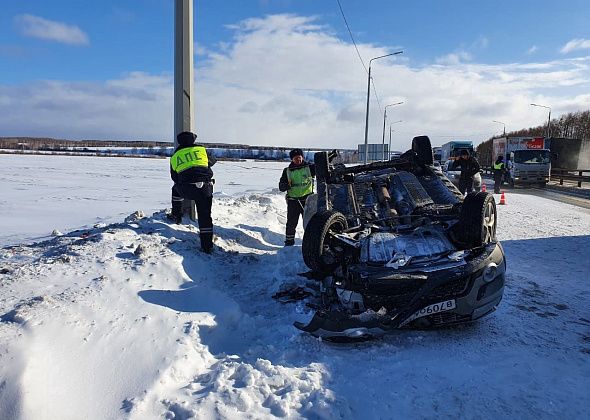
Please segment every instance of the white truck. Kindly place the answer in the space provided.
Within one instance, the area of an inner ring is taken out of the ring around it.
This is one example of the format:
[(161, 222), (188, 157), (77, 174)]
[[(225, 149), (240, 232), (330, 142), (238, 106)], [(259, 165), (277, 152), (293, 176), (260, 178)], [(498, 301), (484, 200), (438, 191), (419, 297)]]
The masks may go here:
[(493, 139), (492, 158), (492, 165), (500, 155), (504, 157), (504, 161), (509, 171), (509, 176), (508, 181), (511, 186), (520, 185), (531, 185), (535, 184), (544, 187), (549, 180), (551, 167), (551, 163), (550, 140), (542, 137), (502, 137)]

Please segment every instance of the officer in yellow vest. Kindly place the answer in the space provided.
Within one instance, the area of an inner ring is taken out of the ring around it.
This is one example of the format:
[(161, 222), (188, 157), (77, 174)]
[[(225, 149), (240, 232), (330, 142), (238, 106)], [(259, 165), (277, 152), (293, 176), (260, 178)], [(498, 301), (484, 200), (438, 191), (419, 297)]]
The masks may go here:
[(287, 191), (287, 214), (285, 246), (290, 246), (294, 245), (296, 228), (301, 214), (302, 217), (306, 200), (309, 195), (313, 193), (313, 179), (315, 176), (315, 165), (309, 163), (304, 160), (303, 151), (300, 149), (293, 149), (290, 153), (291, 162), (289, 166), (283, 170), (279, 183), (279, 190), (283, 192)]
[(499, 155), (496, 160), (493, 166), (494, 184), (494, 192), (499, 195), (502, 182), (505, 171), (505, 165), (503, 161), (503, 156)]
[(178, 225), (182, 220), (182, 205), (184, 199), (194, 200), (196, 206), (198, 218), (201, 247), (204, 252), (211, 253), (213, 246), (213, 225), (211, 215), (213, 188), (213, 174), (211, 167), (216, 163), (216, 159), (206, 151), (204, 146), (195, 144), (196, 134), (189, 132), (183, 132), (177, 135), (178, 146), (171, 157), (170, 164), (171, 177), (174, 182), (172, 189), (172, 217)]

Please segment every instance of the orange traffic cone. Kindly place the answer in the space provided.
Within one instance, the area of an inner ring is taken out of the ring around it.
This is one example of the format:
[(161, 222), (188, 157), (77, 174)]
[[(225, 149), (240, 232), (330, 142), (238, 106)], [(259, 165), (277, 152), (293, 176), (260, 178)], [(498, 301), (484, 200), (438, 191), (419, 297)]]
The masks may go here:
[(502, 205), (506, 205), (505, 193), (503, 192), (502, 191), (499, 204)]
[(482, 183), (481, 191), (484, 192), (488, 191), (486, 189), (486, 184), (484, 183)]

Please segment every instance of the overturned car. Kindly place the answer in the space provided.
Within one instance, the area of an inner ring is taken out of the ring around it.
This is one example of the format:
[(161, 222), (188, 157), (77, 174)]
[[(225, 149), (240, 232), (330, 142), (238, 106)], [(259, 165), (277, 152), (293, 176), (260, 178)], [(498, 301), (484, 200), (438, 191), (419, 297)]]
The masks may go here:
[(368, 338), (401, 328), (428, 328), (472, 321), (492, 312), (500, 302), (503, 294), (506, 265), (502, 247), (496, 239), (496, 205), (492, 195), (484, 192), (472, 193), (464, 197), (433, 162), (432, 148), (427, 135), (413, 138), (411, 149), (394, 160), (347, 167), (341, 164), (334, 164), (337, 153), (320, 152), (315, 154), (317, 194), (307, 200), (304, 217), (305, 230), (302, 247), (304, 261), (320, 284), (320, 298), (314, 316), (308, 324), (295, 323), (296, 327), (317, 336), (336, 341)]

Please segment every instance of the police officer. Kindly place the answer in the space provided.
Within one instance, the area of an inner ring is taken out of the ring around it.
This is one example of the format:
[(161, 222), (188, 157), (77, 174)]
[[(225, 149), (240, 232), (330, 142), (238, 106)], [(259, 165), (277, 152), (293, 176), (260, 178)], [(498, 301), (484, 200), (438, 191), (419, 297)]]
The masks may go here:
[(494, 193), (499, 194), (502, 183), (503, 177), (505, 173), (505, 165), (503, 161), (503, 156), (499, 155), (496, 160), (493, 166), (494, 186)]
[(512, 161), (511, 160), (510, 156), (507, 156), (506, 164), (506, 168), (505, 179), (511, 187), (513, 187), (512, 172), (513, 166), (514, 166)]
[(183, 132), (177, 135), (178, 145), (170, 159), (170, 169), (171, 177), (174, 182), (172, 189), (172, 217), (177, 224), (181, 224), (183, 199), (194, 200), (197, 209), (201, 246), (202, 252), (211, 253), (213, 246), (213, 225), (211, 215), (213, 188), (213, 174), (211, 167), (216, 163), (216, 159), (206, 151), (204, 146), (195, 144), (196, 134), (189, 132)]
[(478, 161), (474, 157), (470, 156), (468, 150), (464, 149), (461, 151), (459, 159), (454, 160), (451, 166), (453, 171), (460, 168), (461, 172), (459, 182), (459, 189), (463, 194), (473, 192), (473, 179), (474, 175), (480, 171), (480, 166)]
[(289, 166), (283, 170), (279, 183), (279, 190), (283, 192), (287, 191), (287, 216), (285, 246), (290, 246), (294, 245), (296, 228), (301, 214), (302, 217), (306, 200), (309, 195), (313, 193), (313, 179), (315, 176), (315, 165), (305, 161), (302, 149), (292, 149), (289, 154), (291, 161)]

